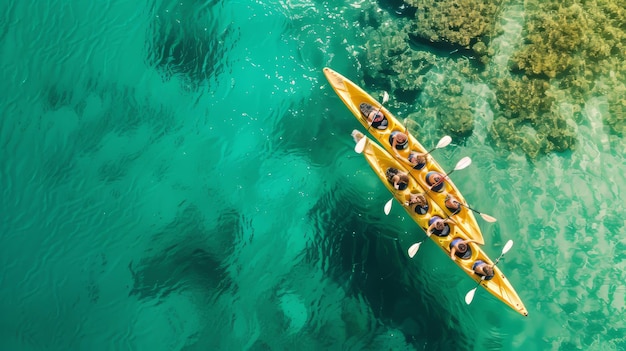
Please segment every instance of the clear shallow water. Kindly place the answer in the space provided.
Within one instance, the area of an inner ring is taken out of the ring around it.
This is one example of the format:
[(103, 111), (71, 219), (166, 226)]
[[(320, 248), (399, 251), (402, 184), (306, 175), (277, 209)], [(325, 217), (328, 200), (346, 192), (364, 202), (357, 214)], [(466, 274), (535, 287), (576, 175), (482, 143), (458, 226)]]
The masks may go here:
[[(470, 139), (436, 152), (441, 165), (451, 168), (461, 156), (472, 156), (473, 166), (453, 176), (472, 206), (498, 218), (497, 224), (483, 225), (487, 251), (495, 258), (505, 240), (514, 239), (514, 249), (501, 264), (531, 314), (524, 319), (480, 289), (472, 306), (465, 306), (462, 295), (474, 285), (433, 245), (424, 245), (413, 261), (405, 257), (406, 247), (424, 236), (397, 205), (387, 218), (381, 208), (389, 196), (362, 159), (353, 156), (350, 132), (357, 124), (326, 82), (321, 70), (326, 65), (361, 83), (359, 53), (364, 50), (361, 9), (366, 3), (212, 1), (203, 3), (113, 1), (105, 3), (12, 1), (3, 3), (0, 30), (2, 81), (0, 85), (2, 183), (0, 241), (1, 348), (9, 350), (127, 349), (180, 350), (383, 349), (558, 349), (626, 349), (624, 254), (624, 141), (606, 133), (600, 118), (605, 109), (602, 97), (590, 99), (578, 129), (580, 145), (574, 153), (547, 156), (534, 161), (484, 145), (489, 116), (486, 111)], [(424, 144), (434, 144), (441, 135), (431, 120), (417, 120)]]

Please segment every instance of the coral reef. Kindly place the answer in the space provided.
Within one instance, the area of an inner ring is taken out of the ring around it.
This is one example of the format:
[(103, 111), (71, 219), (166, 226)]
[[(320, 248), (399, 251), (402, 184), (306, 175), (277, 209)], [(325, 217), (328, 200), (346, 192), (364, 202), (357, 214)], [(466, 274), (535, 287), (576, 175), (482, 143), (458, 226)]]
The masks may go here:
[(498, 103), (503, 116), (509, 119), (536, 120), (540, 114), (549, 111), (551, 105), (554, 99), (545, 95), (550, 85), (547, 80), (529, 79), (524, 76), (520, 78), (510, 76), (505, 78), (496, 78), (491, 81), (492, 85), (496, 87), (495, 92)]
[[(443, 130), (446, 134), (451, 134), (457, 137), (465, 137), (470, 136), (474, 128), (474, 121), (475, 107), (474, 102), (477, 98), (465, 90), (464, 85), (470, 80), (466, 76), (459, 74), (454, 76), (448, 75), (440, 75), (436, 84), (429, 84), (424, 93), (429, 97), (422, 102), (422, 108), (433, 110), (439, 124), (439, 128)], [(455, 62), (451, 61), (447, 63), (446, 67), (456, 67), (455, 71), (462, 71), (458, 66), (468, 63), (465, 61)]]
[[(416, 110), (438, 119), (440, 129), (460, 137), (472, 134), (476, 112), (475, 99), (467, 85), (486, 84), (495, 95), (490, 104), (494, 118), (488, 129), (490, 139), (496, 147), (514, 151), (520, 151), (532, 158), (548, 153), (572, 150), (576, 147), (577, 123), (587, 123), (583, 106), (591, 99), (599, 97), (609, 105), (602, 117), (610, 133), (622, 135), (626, 132), (626, 61), (626, 9), (616, 0), (576, 0), (550, 1), (530, 0), (514, 5), (497, 1), (466, 0), (429, 2), (422, 0), (403, 0), (413, 11), (404, 11), (404, 17), (391, 20), (388, 13), (370, 7), (364, 14), (366, 42), (362, 58), (366, 84), (391, 91), (396, 98), (395, 107), (404, 107), (408, 116), (416, 116)], [(513, 20), (521, 26), (521, 39), (504, 60), (491, 64), (497, 48), (492, 47), (493, 38), (502, 32), (500, 14), (508, 11), (510, 6), (525, 17)]]
[(523, 71), (529, 75), (543, 75), (552, 78), (572, 68), (574, 54), (578, 53), (589, 41), (587, 20), (583, 10), (578, 4), (565, 8), (561, 7), (555, 12), (549, 9), (535, 13), (526, 21), (526, 44), (512, 57), (512, 69)]
[[(495, 90), (497, 107), (496, 112), (496, 118), (490, 129), (490, 135), (497, 146), (512, 150), (519, 148), (527, 155), (534, 158), (540, 154), (544, 154), (556, 151), (563, 151), (574, 148), (576, 144), (576, 128), (567, 122), (567, 116), (555, 108), (555, 98), (548, 93), (550, 85), (548, 80), (540, 79), (529, 79), (526, 75), (519, 78), (511, 77), (492, 79), (492, 86), (497, 87)], [(530, 127), (532, 132), (527, 131)]]
[(384, 86), (392, 92), (394, 96), (402, 101), (414, 101), (424, 83), (423, 75), (434, 66), (437, 60), (435, 55), (427, 52), (412, 50), (407, 41), (406, 29), (389, 26), (382, 26), (377, 28), (368, 28), (366, 32), (369, 39), (366, 45), (365, 59), (367, 63), (364, 67), (366, 82)]
[(545, 93), (549, 86), (548, 81), (531, 80), (526, 77), (519, 79), (512, 77), (493, 79), (492, 86), (499, 88), (495, 90), (497, 106), (497, 114), (495, 120), (490, 129), (490, 135), (497, 146), (512, 150), (519, 147), (523, 152), (532, 157), (536, 157), (541, 151), (547, 151), (547, 139), (536, 132), (536, 128), (542, 121), (545, 115), (549, 113), (552, 103), (552, 99), (547, 97)]
[[(520, 49), (511, 59), (511, 70), (523, 72), (530, 79), (541, 79), (545, 77), (555, 79), (553, 83), (563, 90), (580, 106), (592, 95), (605, 95), (609, 103), (609, 113), (603, 116), (606, 124), (612, 132), (622, 134), (626, 126), (623, 111), (623, 82), (626, 75), (626, 67), (623, 63), (623, 56), (626, 51), (626, 10), (615, 1), (608, 0), (578, 1), (569, 0), (562, 2), (528, 2), (525, 10), (531, 14), (525, 24), (524, 32), (525, 42)], [(596, 86), (598, 81), (603, 81), (602, 86)]]
[(436, 1), (414, 0), (404, 0), (407, 4), (416, 8), (416, 17), (410, 29), (411, 37), (434, 43), (441, 43), (474, 50), (477, 55), (481, 56), (487, 53), (485, 42), (494, 32), (496, 28), (495, 24), (501, 7), (502, 0), (448, 0)]
[(362, 21), (370, 26), (365, 29), (367, 40), (364, 52), (364, 79), (368, 84), (388, 90), (394, 97), (393, 105), (399, 106), (403, 103), (414, 103), (420, 93), (425, 87), (429, 87), (428, 93), (429, 99), (423, 107), (431, 109), (439, 122), (441, 128), (448, 133), (460, 136), (469, 136), (474, 128), (473, 118), (474, 110), (472, 106), (471, 98), (463, 94), (463, 88), (464, 80), (459, 77), (453, 77), (442, 76), (445, 81), (435, 84), (428, 83), (429, 74), (433, 69), (439, 70), (442, 65), (455, 67), (462, 75), (469, 74), (472, 70), (467, 59), (457, 62), (450, 60), (443, 62), (436, 54), (429, 52), (412, 48), (408, 36), (410, 28), (410, 23), (396, 20), (392, 26), (382, 18), (376, 18), (377, 12), (365, 9), (362, 15)]
[[(526, 10), (534, 9), (525, 24), (525, 42), (522, 47), (514, 56), (511, 63), (512, 69), (524, 71), (528, 75), (543, 75), (553, 78), (563, 74), (578, 75), (600, 74), (605, 71), (606, 66), (612, 64), (607, 60), (613, 55), (624, 53), (626, 41), (624, 20), (626, 19), (626, 9), (609, 1), (584, 1), (580, 2), (569, 0), (564, 2), (538, 2), (532, 6), (528, 5)], [(593, 63), (587, 67), (586, 62)]]
[(621, 136), (626, 135), (626, 86), (622, 84), (622, 85), (617, 86), (615, 91), (610, 95), (608, 99), (609, 107), (609, 116), (605, 120), (606, 125), (609, 127), (612, 132)]

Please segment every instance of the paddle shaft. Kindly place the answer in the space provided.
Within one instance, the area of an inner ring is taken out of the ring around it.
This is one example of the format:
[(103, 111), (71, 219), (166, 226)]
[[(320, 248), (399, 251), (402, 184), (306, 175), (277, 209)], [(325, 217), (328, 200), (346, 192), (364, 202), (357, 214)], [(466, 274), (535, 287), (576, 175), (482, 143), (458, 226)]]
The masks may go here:
[(490, 222), (494, 222), (498, 220), (496, 218), (486, 214), (478, 211), (467, 205), (463, 204), (459, 202), (460, 205), (480, 215), (485, 221)]
[(485, 279), (484, 275), (483, 277), (482, 275), (481, 278), (477, 285), (476, 285), (474, 289), (475, 289), (480, 286)]
[(423, 155), (427, 155), (439, 148), (438, 146), (437, 146), (433, 148)]
[(457, 201), (456, 202), (460, 205), (467, 208), (468, 209), (473, 211), (479, 214), (483, 214), (482, 213), (476, 210), (465, 204), (461, 203)]
[(493, 265), (492, 267), (495, 267), (503, 256), (505, 254), (501, 254), (496, 260)]

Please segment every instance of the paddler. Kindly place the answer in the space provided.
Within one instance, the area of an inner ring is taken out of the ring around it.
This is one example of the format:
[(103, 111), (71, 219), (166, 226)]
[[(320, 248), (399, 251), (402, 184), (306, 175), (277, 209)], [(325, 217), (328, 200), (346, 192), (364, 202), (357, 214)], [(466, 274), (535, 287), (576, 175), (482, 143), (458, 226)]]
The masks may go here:
[(399, 153), (395, 150), (403, 150), (407, 148), (408, 146), (408, 138), (407, 134), (404, 133), (396, 130), (397, 131), (393, 131), (389, 137), (389, 142), (394, 150), (396, 156), (400, 157)]
[(408, 187), (409, 179), (408, 174), (400, 171), (395, 168), (391, 167), (386, 170), (386, 176), (388, 181), (393, 184), (393, 187), (397, 190), (404, 190)]
[(463, 259), (468, 259), (471, 257), (472, 253), (471, 249), (468, 244), (471, 243), (475, 243), (476, 241), (468, 239), (464, 240), (461, 238), (454, 238), (449, 245), (450, 251), (450, 258), (455, 261), (456, 257)]
[(492, 266), (481, 260), (477, 260), (473, 265), (472, 268), (477, 275), (483, 277), (484, 280), (491, 280), (494, 276), (494, 271), (493, 266)]
[(450, 212), (451, 210), (451, 216), (456, 214), (460, 212), (462, 208), (460, 203), (457, 198), (450, 194), (447, 194), (444, 203), (446, 207)]
[(408, 201), (403, 204), (412, 209), (415, 213), (419, 215), (423, 215), (427, 213), (429, 209), (428, 201), (427, 200), (423, 193), (410, 193)]
[(388, 125), (388, 121), (381, 111), (376, 109), (371, 105), (367, 103), (361, 103), (359, 107), (362, 114), (366, 117), (368, 121), (371, 126), (377, 129), (382, 130), (386, 129)]
[(444, 237), (450, 234), (450, 228), (448, 224), (452, 222), (449, 218), (444, 219), (440, 217), (435, 215), (435, 216), (431, 217), (429, 221), (429, 227), (427, 230), (427, 235), (435, 234), (435, 235), (440, 237)]
[(427, 154), (425, 153), (420, 153), (413, 150), (412, 150), (406, 160), (401, 157), (398, 155), (396, 155), (400, 160), (409, 165), (414, 169), (416, 170), (420, 170), (424, 168), (427, 162)]

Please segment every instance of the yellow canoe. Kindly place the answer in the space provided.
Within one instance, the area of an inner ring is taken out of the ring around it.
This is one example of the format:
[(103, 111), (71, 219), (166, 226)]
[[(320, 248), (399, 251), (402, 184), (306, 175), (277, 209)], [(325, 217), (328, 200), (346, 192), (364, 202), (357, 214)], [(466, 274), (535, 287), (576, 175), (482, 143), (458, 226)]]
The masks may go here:
[[(337, 94), (356, 118), (369, 132), (389, 153), (393, 154), (392, 145), (388, 142), (392, 131), (405, 131), (405, 128), (399, 120), (384, 107), (380, 110), (388, 120), (388, 127), (382, 130), (370, 127), (366, 118), (360, 111), (359, 104), (366, 102), (377, 109), (381, 107), (380, 103), (353, 82), (330, 68), (323, 68), (324, 73), (327, 79)], [(484, 238), (472, 211), (464, 207), (454, 217), (455, 221), (470, 235), (471, 239), (484, 245)], [(463, 205), (467, 203), (462, 195), (449, 177), (444, 183), (446, 187), (440, 192), (430, 191), (426, 194), (444, 210), (444, 215), (448, 216), (452, 212), (445, 207), (446, 194), (454, 195)], [(448, 173), (430, 156), (426, 166), (422, 170), (410, 169), (410, 174), (424, 189), (429, 186), (426, 181), (426, 174), (431, 171), (435, 171), (444, 174)], [(409, 139), (409, 146), (403, 150), (396, 150), (403, 159), (407, 160), (410, 152), (415, 151), (423, 154), (428, 151), (407, 131)]]
[[(395, 168), (404, 172), (408, 172), (407, 167), (370, 139), (367, 139), (363, 154), (373, 170), (385, 186), (402, 206), (413, 220), (426, 232), (429, 226), (429, 220), (434, 216), (445, 218), (449, 211), (430, 199), (428, 212), (422, 215), (418, 214), (411, 208), (404, 205), (411, 193), (425, 193), (425, 188), (417, 181), (410, 179), (408, 187), (404, 190), (396, 190), (391, 183), (387, 181), (386, 172), (390, 167)], [(467, 259), (456, 258), (455, 263), (478, 284), (478, 283), (497, 298), (522, 315), (527, 317), (528, 313), (523, 303), (513, 287), (498, 266), (494, 266), (494, 277), (490, 280), (481, 280), (479, 276), (474, 273), (472, 266), (478, 259), (492, 266), (492, 261), (477, 243), (468, 243), (472, 255)], [(473, 239), (461, 226), (453, 222), (449, 224), (451, 234), (441, 237), (431, 234), (430, 239), (436, 244), (449, 256), (450, 252), (450, 244), (455, 238)], [(356, 131), (359, 136), (365, 137), (360, 132)], [(460, 214), (451, 216), (454, 218)]]

